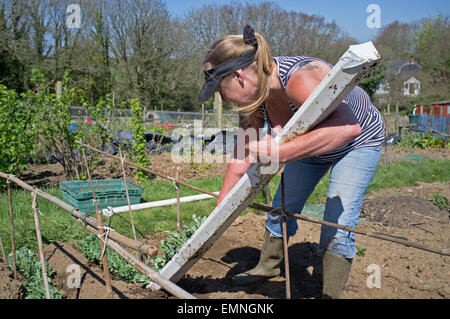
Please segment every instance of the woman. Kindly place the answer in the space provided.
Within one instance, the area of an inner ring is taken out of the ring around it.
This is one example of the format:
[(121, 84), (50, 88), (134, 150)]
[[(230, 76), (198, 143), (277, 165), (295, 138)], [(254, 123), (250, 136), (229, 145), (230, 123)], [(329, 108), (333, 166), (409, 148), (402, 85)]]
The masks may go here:
[[(244, 130), (261, 128), (267, 122), (269, 134), (262, 138), (246, 142), (247, 151), (244, 158), (233, 157), (228, 165), (223, 185), (217, 200), (218, 205), (252, 164), (252, 156), (256, 155), (259, 159), (275, 157), (282, 163), (286, 163), (284, 168), (285, 184), (285, 206), (287, 211), (300, 213), (307, 199), (323, 176), (330, 170), (330, 182), (324, 214), (324, 220), (352, 227), (356, 226), (365, 193), (377, 169), (385, 134), (382, 117), (365, 92), (356, 86), (333, 113), (307, 133), (288, 142), (279, 145), (273, 142), (273, 136), (280, 131), (331, 69), (331, 65), (317, 58), (299, 56), (293, 57), (271, 57), (269, 48), (263, 36), (246, 25), (243, 35), (228, 35), (217, 41), (208, 52), (204, 61), (205, 84), (199, 96), (199, 101), (206, 101), (217, 89), (225, 101), (238, 103), (240, 114), (246, 118), (239, 126)], [(323, 298), (339, 298), (349, 277), (352, 260), (356, 252), (354, 233), (322, 225), (319, 246), (323, 249)], [(276, 278), (280, 275), (279, 265), (282, 259), (282, 245), (281, 216), (274, 214), (268, 214), (260, 259), (256, 267), (234, 277), (234, 284), (246, 285)], [(290, 237), (297, 232), (297, 219), (287, 218), (287, 232)], [(273, 200), (273, 207), (281, 207), (280, 186)]]

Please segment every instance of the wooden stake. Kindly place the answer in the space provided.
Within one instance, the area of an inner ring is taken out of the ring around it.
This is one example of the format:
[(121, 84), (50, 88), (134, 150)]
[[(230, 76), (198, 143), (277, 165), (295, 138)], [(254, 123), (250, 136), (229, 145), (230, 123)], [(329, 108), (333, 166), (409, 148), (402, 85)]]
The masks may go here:
[(264, 189), (265, 195), (266, 204), (269, 205), (271, 205), (271, 197), (270, 188), (269, 184), (267, 184)]
[(34, 216), (35, 225), (38, 244), (39, 250), (39, 255), (41, 263), (43, 277), (44, 285), (45, 292), (47, 299), (51, 299), (47, 273), (46, 269), (46, 265), (43, 250), (42, 237), (41, 235), (39, 218), (38, 213), (37, 203), (37, 199), (36, 192), (37, 194), (37, 189), (36, 189), (31, 193), (32, 197), (32, 208)]
[(15, 248), (14, 229), (13, 208), (11, 194), (9, 177), (6, 182), (7, 186), (7, 190), (9, 206), (10, 223), (11, 237), (11, 247), (12, 257), (13, 269), (14, 279), (17, 279), (17, 272), (16, 259)]
[[(286, 222), (286, 215), (282, 215), (282, 223), (283, 241), (284, 257), (285, 265), (286, 287), (286, 299), (291, 299), (290, 278), (289, 264), (288, 247), (287, 227)], [(281, 174), (281, 201), (282, 211), (285, 211), (285, 187), (284, 170)]]
[[(121, 147), (119, 145), (119, 154), (121, 158), (121, 163), (125, 188), (126, 194), (129, 210), (131, 225), (132, 227), (133, 237), (136, 241), (137, 239), (135, 227), (134, 220), (132, 212), (131, 206), (128, 189), (127, 184), (127, 180), (125, 170), (125, 159), (126, 155), (125, 155), (122, 157)], [(140, 253), (140, 258), (142, 258), (141, 254)]]
[[(175, 183), (176, 190), (177, 204), (177, 229), (180, 233), (181, 231), (181, 220), (180, 214), (181, 216), (180, 207), (180, 193), (179, 184), (177, 183)], [(178, 172), (180, 168), (178, 167), (177, 166), (176, 179), (177, 181), (179, 177), (179, 172)]]
[(3, 261), (6, 263), (8, 262), (6, 254), (4, 248), (3, 242), (1, 236), (0, 237), (0, 247), (2, 254)]
[[(102, 258), (103, 268), (105, 277), (105, 281), (107, 290), (107, 298), (110, 299), (112, 298), (112, 290), (111, 281), (108, 263), (107, 256), (106, 247), (107, 235), (105, 235), (103, 222), (102, 215), (98, 207), (93, 185), (91, 178), (86, 156), (84, 149), (82, 147), (82, 151), (88, 177), (91, 188), (96, 209), (97, 220), (98, 228), (98, 235), (100, 243), (101, 250), (103, 255)], [(105, 238), (105, 241), (102, 239)]]
[(202, 105), (201, 117), (202, 123), (202, 128), (205, 128), (205, 108), (203, 102)]

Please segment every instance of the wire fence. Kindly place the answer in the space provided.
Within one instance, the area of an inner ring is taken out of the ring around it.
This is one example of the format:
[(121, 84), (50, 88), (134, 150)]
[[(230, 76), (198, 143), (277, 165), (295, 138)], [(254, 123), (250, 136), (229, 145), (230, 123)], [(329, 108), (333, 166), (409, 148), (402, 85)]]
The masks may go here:
[[(236, 112), (221, 113), (214, 110), (207, 110), (196, 112), (168, 111), (143, 110), (143, 116), (146, 127), (154, 126), (158, 126), (166, 128), (180, 127), (184, 127), (188, 128), (193, 127), (195, 122), (201, 122), (202, 128), (233, 128), (238, 126), (239, 120), (239, 114)], [(128, 109), (118, 109), (106, 113), (105, 116), (109, 124), (110, 130), (118, 134), (118, 131), (129, 131), (131, 123), (131, 111)], [(86, 108), (78, 106), (70, 106), (72, 122), (87, 122), (92, 120), (91, 112)]]

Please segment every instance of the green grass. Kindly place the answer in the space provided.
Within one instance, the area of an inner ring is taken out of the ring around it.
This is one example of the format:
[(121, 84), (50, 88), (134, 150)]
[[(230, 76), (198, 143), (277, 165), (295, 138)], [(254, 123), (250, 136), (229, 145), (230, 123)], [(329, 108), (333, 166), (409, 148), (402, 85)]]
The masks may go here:
[[(397, 188), (409, 186), (413, 186), (415, 182), (430, 182), (439, 181), (444, 183), (450, 181), (450, 160), (426, 160), (422, 161), (407, 161), (397, 162), (390, 164), (386, 164), (380, 163), (374, 178), (368, 188), (367, 195), (378, 190), (389, 188)], [(325, 203), (329, 182), (329, 172), (316, 187), (307, 202), (307, 204), (314, 204)]]
[[(450, 161), (440, 160), (428, 160), (415, 162), (399, 162), (388, 165), (381, 164), (368, 190), (368, 194), (384, 188), (394, 188), (414, 185), (415, 181), (428, 182), (438, 181), (443, 182), (450, 182)], [(42, 237), (45, 245), (53, 241), (79, 240), (88, 233), (79, 224), (74, 221), (70, 223), (69, 213), (44, 199), (38, 198), (38, 205), (42, 214), (40, 218)], [(18, 190), (12, 193), (14, 216), (16, 249), (25, 246), (36, 251), (37, 247), (33, 216), (31, 208), (31, 196), (28, 191)], [(133, 211), (138, 237), (149, 236), (157, 232), (172, 231), (176, 230), (176, 205)], [(143, 184), (144, 192), (141, 199), (146, 202), (167, 199), (176, 197), (176, 189), (171, 181), (153, 180)], [(215, 208), (216, 198), (181, 204), (181, 221), (185, 224), (191, 222), (193, 213), (200, 217), (208, 215)], [(8, 201), (6, 192), (0, 195), (0, 232), (7, 254), (11, 250)], [(129, 213), (124, 212), (105, 219), (105, 223), (109, 225), (119, 232), (131, 238), (132, 234)], [(224, 177), (214, 177), (205, 179), (187, 181), (192, 185), (211, 192), (220, 190)], [(325, 202), (329, 181), (328, 174), (318, 185), (308, 200), (307, 204), (319, 204)], [(280, 179), (277, 175), (269, 184), (272, 198), (276, 191)], [(42, 190), (56, 197), (61, 198), (60, 188), (55, 187)], [(180, 190), (181, 196), (187, 196), (199, 193), (181, 185)], [(265, 200), (262, 194), (258, 194), (254, 202), (265, 204)], [(260, 213), (252, 209), (246, 209), (243, 214), (249, 211)], [(71, 224), (72, 232), (68, 232)]]

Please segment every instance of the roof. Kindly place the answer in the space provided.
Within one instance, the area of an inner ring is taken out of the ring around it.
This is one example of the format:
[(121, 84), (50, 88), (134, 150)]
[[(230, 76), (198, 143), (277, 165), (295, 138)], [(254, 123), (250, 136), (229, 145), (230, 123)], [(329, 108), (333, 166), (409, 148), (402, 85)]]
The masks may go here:
[(448, 105), (450, 104), (450, 100), (445, 100), (445, 101), (429, 102), (416, 104), (415, 106), (426, 105)]
[(389, 73), (399, 75), (397, 74), (412, 73), (416, 73), (421, 71), (422, 67), (418, 64), (414, 62), (410, 62), (410, 60), (398, 60), (400, 61), (395, 61), (390, 63), (387, 67), (387, 72)]

